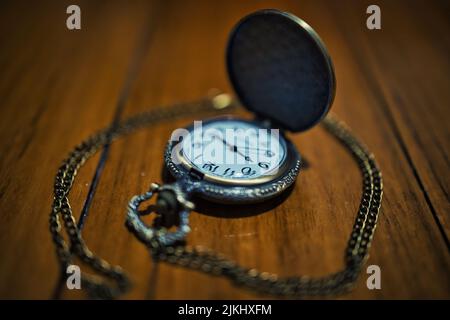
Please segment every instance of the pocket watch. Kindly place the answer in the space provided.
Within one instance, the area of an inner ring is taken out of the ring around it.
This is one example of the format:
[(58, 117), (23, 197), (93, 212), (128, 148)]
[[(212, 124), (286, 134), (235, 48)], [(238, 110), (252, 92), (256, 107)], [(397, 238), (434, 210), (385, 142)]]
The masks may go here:
[[(243, 18), (231, 32), (226, 54), (228, 74), (237, 97), (243, 106), (255, 115), (253, 121), (231, 116), (223, 116), (196, 122), (187, 127), (175, 130), (167, 145), (164, 155), (164, 164), (175, 182), (161, 185), (153, 183), (146, 193), (132, 197), (127, 206), (126, 224), (135, 235), (148, 246), (154, 259), (227, 277), (232, 282), (263, 293), (285, 297), (324, 296), (347, 292), (355, 283), (368, 254), (377, 224), (383, 193), (382, 175), (373, 155), (348, 127), (333, 115), (325, 117), (332, 104), (335, 91), (335, 81), (332, 63), (322, 42), (310, 26), (291, 14), (275, 10), (262, 10)], [(362, 195), (345, 253), (345, 269), (320, 277), (297, 276), (283, 277), (240, 266), (237, 262), (216, 253), (187, 245), (182, 241), (189, 231), (189, 214), (198, 198), (228, 205), (262, 202), (283, 195), (293, 185), (299, 173), (301, 160), (299, 152), (286, 136), (287, 132), (300, 132), (312, 127), (323, 119), (322, 124), (352, 155), (359, 167), (362, 179)], [(50, 215), (50, 229), (62, 270), (66, 269), (76, 256), (98, 273), (109, 280), (103, 281), (93, 274), (82, 272), (82, 286), (94, 298), (116, 298), (131, 288), (129, 278), (119, 266), (112, 265), (89, 250), (71, 209), (68, 196), (77, 173), (84, 163), (103, 147), (116, 139), (136, 130), (159, 122), (233, 105), (232, 100), (228, 95), (223, 94), (210, 99), (176, 105), (168, 109), (154, 109), (124, 120), (91, 136), (78, 145), (63, 162), (56, 174), (54, 186), (54, 198)], [(158, 215), (152, 226), (146, 226), (140, 215), (154, 210)], [(156, 195), (156, 204), (144, 212), (138, 210), (140, 204)], [(69, 237), (70, 246), (61, 233), (61, 219)]]
[[(129, 202), (128, 224), (146, 240), (158, 235), (160, 241), (166, 245), (182, 239), (189, 230), (187, 223), (187, 213), (195, 207), (191, 200), (193, 196), (207, 200), (227, 204), (246, 204), (266, 201), (285, 192), (295, 181), (300, 169), (301, 159), (299, 152), (286, 136), (286, 132), (301, 132), (314, 126), (326, 115), (332, 104), (335, 92), (335, 80), (333, 66), (324, 44), (312, 28), (302, 20), (291, 14), (275, 10), (262, 10), (245, 17), (232, 30), (226, 52), (226, 61), (229, 78), (236, 94), (242, 105), (255, 115), (255, 119), (251, 121), (232, 116), (219, 117), (196, 122), (187, 128), (175, 130), (167, 146), (164, 157), (165, 166), (177, 182), (161, 186), (154, 184), (149, 192), (141, 196), (136, 196)], [(136, 212), (140, 203), (150, 198), (155, 192), (159, 193), (157, 208), (165, 212), (169, 226), (176, 221), (180, 226), (174, 233), (160, 232), (153, 228), (145, 227)], [(167, 212), (179, 212), (179, 217), (167, 218)]]

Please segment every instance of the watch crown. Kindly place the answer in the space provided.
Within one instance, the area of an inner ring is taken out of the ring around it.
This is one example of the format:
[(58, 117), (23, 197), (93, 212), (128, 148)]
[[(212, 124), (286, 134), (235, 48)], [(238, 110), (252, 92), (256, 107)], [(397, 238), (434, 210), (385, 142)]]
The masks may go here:
[(225, 109), (226, 108), (232, 105), (233, 101), (231, 95), (225, 93), (221, 93), (216, 95), (212, 98), (212, 100), (213, 108), (217, 110)]

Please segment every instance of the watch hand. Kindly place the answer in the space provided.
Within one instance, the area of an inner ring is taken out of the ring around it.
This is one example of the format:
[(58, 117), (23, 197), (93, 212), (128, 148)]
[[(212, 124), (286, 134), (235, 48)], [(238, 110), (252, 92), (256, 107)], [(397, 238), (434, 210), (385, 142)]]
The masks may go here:
[(248, 161), (252, 162), (251, 158), (248, 156), (247, 156), (239, 151), (238, 150), (237, 146), (232, 146), (232, 149), (234, 152), (239, 154), (247, 160), (248, 158)]
[(261, 148), (250, 147), (244, 146), (235, 146), (238, 148), (242, 148), (250, 150), (266, 151), (270, 151), (269, 149)]
[(214, 138), (218, 138), (220, 140), (234, 152), (242, 156), (246, 160), (253, 162), (250, 157), (249, 157), (245, 155), (239, 151), (238, 152), (237, 146), (230, 144), (222, 138), (218, 136), (214, 135), (213, 136)]
[(242, 147), (238, 146), (237, 148), (244, 148), (250, 152), (257, 153), (261, 153), (261, 152), (271, 157), (272, 156), (276, 154), (270, 149), (260, 148)]

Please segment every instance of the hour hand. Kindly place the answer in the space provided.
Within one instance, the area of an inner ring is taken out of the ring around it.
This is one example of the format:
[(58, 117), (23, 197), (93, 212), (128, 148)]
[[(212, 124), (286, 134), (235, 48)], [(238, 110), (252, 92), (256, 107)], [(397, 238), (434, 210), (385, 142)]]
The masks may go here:
[(252, 162), (251, 158), (248, 156), (239, 151), (237, 146), (234, 145), (233, 147), (233, 151), (238, 154), (242, 156), (247, 161)]
[(217, 138), (223, 142), (224, 144), (230, 148), (230, 150), (240, 155), (247, 161), (253, 162), (249, 156), (247, 156), (238, 150), (238, 147), (229, 143), (221, 137), (215, 135), (212, 137)]

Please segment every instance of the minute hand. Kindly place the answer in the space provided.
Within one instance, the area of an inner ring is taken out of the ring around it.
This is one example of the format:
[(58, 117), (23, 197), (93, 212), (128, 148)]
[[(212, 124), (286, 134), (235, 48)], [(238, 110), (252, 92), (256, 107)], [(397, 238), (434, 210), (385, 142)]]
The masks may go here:
[(250, 150), (265, 151), (270, 151), (269, 149), (261, 148), (250, 147), (244, 146), (236, 146), (236, 148), (242, 148), (246, 150)]

